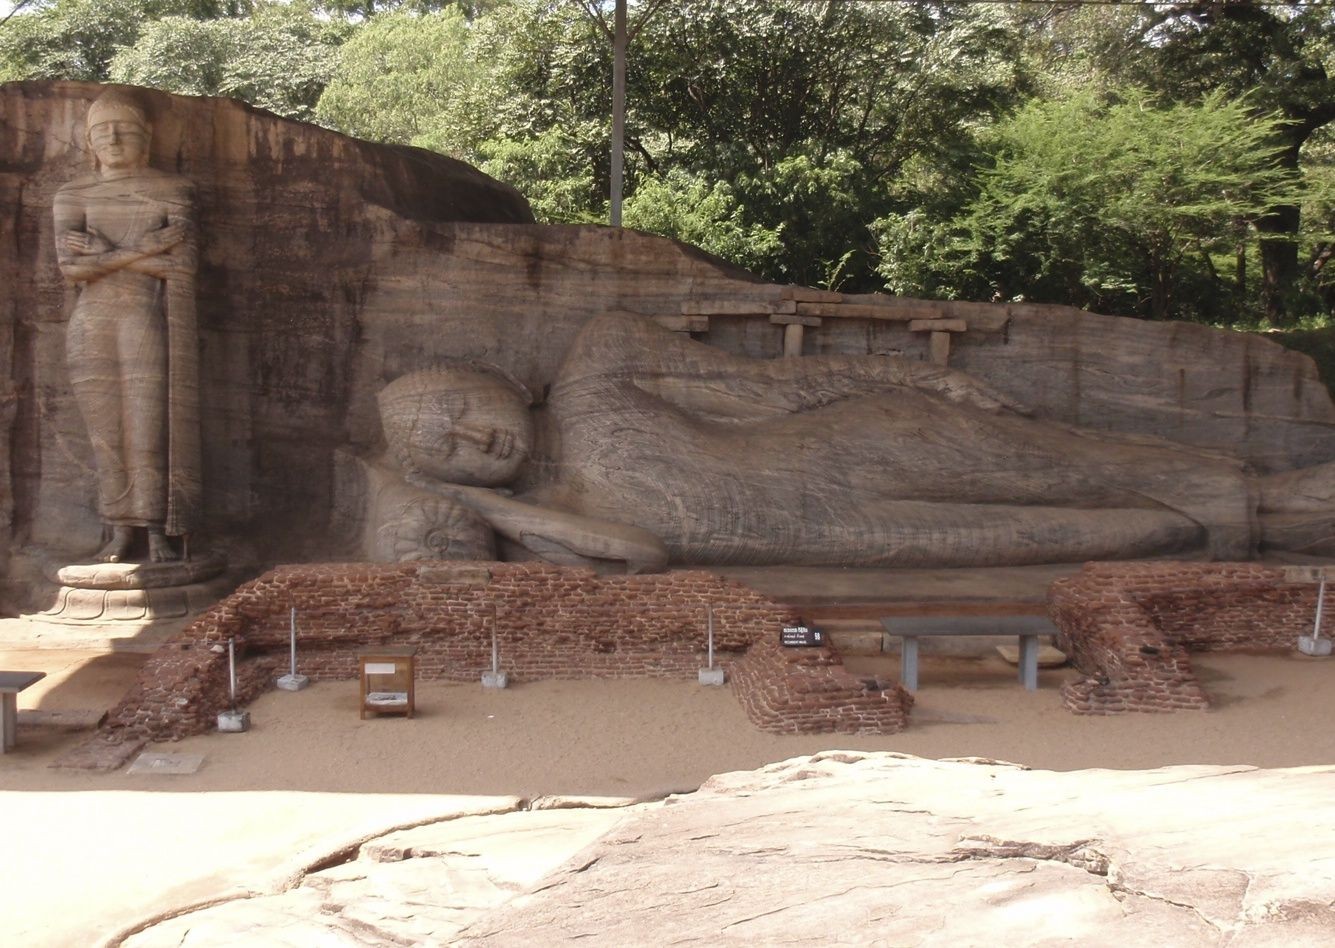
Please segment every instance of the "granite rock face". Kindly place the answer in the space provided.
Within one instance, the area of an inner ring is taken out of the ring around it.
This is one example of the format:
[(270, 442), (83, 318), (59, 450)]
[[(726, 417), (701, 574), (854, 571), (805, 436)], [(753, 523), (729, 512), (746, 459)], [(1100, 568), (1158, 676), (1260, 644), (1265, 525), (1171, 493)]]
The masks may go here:
[(1335, 873), (1331, 767), (1265, 771), (1249, 767), (1195, 766), (1143, 771), (1043, 772), (990, 761), (933, 761), (892, 755), (832, 751), (712, 778), (698, 792), (627, 810), (510, 813), (409, 830), (366, 843), (352, 861), (311, 873), (284, 894), (229, 903), (149, 927), (126, 944), (203, 946), (323, 936), (332, 943), (496, 945), (621, 944), (1057, 944), (1289, 945), (1327, 942), (1335, 918), (1329, 901)]
[[(200, 240), (197, 284), (206, 516), (204, 531), (219, 541), (254, 536), (261, 561), (297, 551), (312, 533), (322, 534), (328, 518), (334, 449), (347, 442), (345, 421), (363, 303), (380, 260), (414, 239), (422, 221), (532, 222), (528, 204), (512, 189), (459, 162), (421, 150), (375, 145), (279, 118), (230, 100), (177, 97), (148, 90), (132, 90), (152, 121), (152, 165), (166, 173), (183, 175), (195, 182)], [(92, 169), (84, 131), (84, 112), (105, 87), (78, 83), (13, 83), (0, 89), (0, 279), (7, 289), (0, 304), (0, 339), (3, 345), (6, 443), (0, 516), (14, 542), (66, 555), (95, 548), (99, 529), (89, 439), (74, 402), (65, 367), (65, 328), (72, 291), (61, 280), (50, 213), (58, 188)]]
[[(452, 361), (492, 364), (533, 394), (534, 449), (516, 490), (535, 489), (558, 479), (559, 436), (545, 400), (572, 343), (592, 317), (637, 314), (738, 357), (903, 355), (908, 360), (946, 362), (1032, 410), (1036, 418), (1112, 434), (1148, 435), (1233, 454), (1265, 475), (1335, 460), (1335, 410), (1310, 361), (1258, 338), (1193, 326), (1106, 318), (1061, 307), (933, 302), (838, 294), (770, 285), (686, 245), (623, 229), (539, 226), (516, 191), (463, 164), (418, 150), (368, 144), (223, 100), (179, 97), (139, 89), (153, 128), (151, 166), (194, 181), (201, 241), (196, 285), (199, 331), (204, 543), (223, 549), (238, 568), (351, 555), (362, 532), (330, 529), (348, 505), (338, 494), (340, 456), (380, 457), (385, 449), (376, 395), (395, 379)], [(10, 555), (10, 583), (40, 576), (40, 558), (81, 555), (99, 544), (92, 453), (67, 377), (64, 348), (70, 289), (58, 273), (51, 210), (57, 189), (90, 167), (82, 126), (85, 109), (104, 87), (77, 83), (19, 83), (0, 86), (0, 286), (0, 429), (0, 549)]]
[(1070, 940), (1083, 944), (1299, 944), (1327, 938), (1335, 919), (1328, 896), (1335, 878), (1334, 833), (1324, 822), (1334, 775), (1330, 767), (1283, 771), (1199, 766), (1140, 772), (1040, 772), (991, 763), (958, 763), (829, 752), (748, 772), (713, 777), (699, 792), (620, 827), (529, 891), (466, 930), (459, 944), (631, 943), (653, 931), (652, 941), (743, 944), (837, 940), (894, 944), (1031, 944)]

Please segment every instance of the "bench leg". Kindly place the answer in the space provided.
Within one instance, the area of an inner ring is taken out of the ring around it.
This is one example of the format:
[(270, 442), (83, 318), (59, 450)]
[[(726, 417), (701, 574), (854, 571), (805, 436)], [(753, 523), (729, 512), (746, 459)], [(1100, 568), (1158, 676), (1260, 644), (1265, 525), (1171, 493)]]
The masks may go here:
[(918, 687), (919, 663), (919, 645), (917, 637), (905, 635), (901, 641), (901, 685), (911, 691), (916, 691)]
[(1038, 634), (1026, 634), (1020, 636), (1019, 673), (1020, 680), (1025, 689), (1030, 691), (1037, 690), (1038, 684)]
[(15, 746), (16, 742), (17, 718), (17, 695), (13, 693), (4, 693), (0, 698), (0, 753), (5, 753)]

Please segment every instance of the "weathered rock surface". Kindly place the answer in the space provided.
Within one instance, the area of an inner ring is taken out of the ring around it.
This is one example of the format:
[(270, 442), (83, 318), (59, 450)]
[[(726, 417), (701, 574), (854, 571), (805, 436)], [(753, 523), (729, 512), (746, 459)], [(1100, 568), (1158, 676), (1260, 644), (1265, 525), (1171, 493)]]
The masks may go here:
[[(1265, 473), (1335, 460), (1335, 412), (1310, 360), (1254, 337), (1194, 326), (1111, 319), (1060, 307), (873, 299), (770, 286), (691, 247), (631, 231), (600, 227), (539, 227), (518, 193), (464, 165), (420, 151), (368, 144), (222, 100), (179, 97), (141, 90), (153, 124), (152, 166), (196, 183), (201, 242), (197, 279), (205, 533), (238, 567), (333, 557), (347, 549), (328, 530), (338, 450), (374, 454), (383, 445), (375, 394), (398, 377), (454, 359), (494, 362), (534, 393), (536, 441), (527, 488), (547, 481), (555, 453), (544, 397), (570, 344), (590, 317), (621, 311), (651, 317), (738, 356), (899, 354), (920, 361), (945, 355), (938, 337), (949, 336), (948, 361), (1035, 410), (1036, 416), (1096, 430), (1154, 435), (1236, 454)], [(76, 83), (17, 83), (0, 88), (0, 310), (0, 460), (0, 548), (86, 553), (98, 544), (91, 451), (65, 375), (65, 325), (71, 302), (56, 265), (51, 206), (58, 187), (89, 167), (82, 127), (85, 108), (103, 87)], [(41, 582), (35, 555), (10, 564), (9, 583)]]
[[(290, 529), (269, 529), (258, 545), (261, 558), (277, 547), (299, 548), (308, 524), (327, 520), (333, 448), (347, 441), (343, 428), (360, 309), (377, 262), (426, 221), (532, 222), (529, 206), (513, 189), (460, 162), (416, 149), (372, 145), (265, 113), (231, 100), (177, 97), (149, 90), (134, 91), (153, 121), (152, 167), (191, 178), (197, 189), (200, 260), (197, 278), (207, 530), (218, 538), (242, 536), (254, 518)], [(71, 296), (57, 269), (51, 205), (60, 186), (91, 169), (83, 127), (86, 106), (106, 87), (77, 83), (12, 83), (0, 89), (0, 281), (7, 289), (0, 303), (0, 356), (7, 368), (0, 393), (0, 421), (12, 439), (1, 463), (0, 520), (23, 542), (58, 551), (89, 551), (99, 542), (91, 450), (66, 377), (65, 330)]]
[(325, 938), (324, 944), (771, 944), (775, 943), (1292, 945), (1326, 942), (1335, 926), (1330, 894), (1335, 883), (1335, 766), (1268, 771), (1248, 767), (1196, 766), (1144, 771), (1041, 772), (989, 761), (934, 761), (883, 754), (830, 752), (710, 779), (698, 792), (632, 811), (541, 811), (467, 820), (398, 833), (364, 845), (357, 860), (313, 874), (285, 895), (223, 905), (151, 927), (126, 944), (196, 946)]
[(638, 810), (585, 807), (516, 812), (499, 821), (489, 817), (467, 817), (389, 834), (363, 845), (352, 860), (307, 874), (296, 887), (282, 894), (227, 903), (164, 921), (124, 940), (127, 948), (251, 944), (380, 946), (444, 944), (453, 941), (469, 925), (518, 894), (532, 888), (545, 875), (580, 850), (632, 818)]

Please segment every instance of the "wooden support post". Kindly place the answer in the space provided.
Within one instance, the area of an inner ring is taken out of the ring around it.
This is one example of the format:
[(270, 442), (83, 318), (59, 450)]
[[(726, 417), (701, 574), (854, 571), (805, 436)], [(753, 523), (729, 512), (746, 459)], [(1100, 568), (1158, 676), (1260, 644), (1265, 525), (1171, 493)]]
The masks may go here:
[(948, 365), (951, 346), (951, 333), (944, 331), (931, 331), (930, 336), (929, 348), (931, 361), (938, 365), (944, 366)]
[(803, 316), (789, 313), (778, 313), (770, 316), (770, 322), (784, 327), (783, 357), (788, 358), (796, 358), (802, 355), (805, 327), (819, 327), (822, 320), (818, 317)]
[(802, 356), (802, 351), (805, 327), (797, 322), (784, 326), (784, 335), (783, 354), (785, 358), (795, 358)]

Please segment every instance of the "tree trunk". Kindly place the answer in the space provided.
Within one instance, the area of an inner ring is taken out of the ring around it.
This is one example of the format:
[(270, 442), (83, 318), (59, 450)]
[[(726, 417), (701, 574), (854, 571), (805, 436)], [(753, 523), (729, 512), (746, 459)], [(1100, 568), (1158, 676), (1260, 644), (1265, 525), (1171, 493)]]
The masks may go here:
[(1300, 210), (1295, 204), (1277, 207), (1255, 223), (1260, 235), (1260, 256), (1262, 276), (1261, 301), (1265, 318), (1275, 326), (1288, 325), (1295, 317), (1286, 307), (1287, 298), (1300, 278), (1297, 238), (1300, 221)]
[(1151, 318), (1155, 320), (1165, 320), (1169, 318), (1169, 312), (1171, 301), (1171, 284), (1172, 278), (1171, 267), (1162, 260), (1151, 258), (1150, 268), (1152, 285), (1151, 290)]
[[(1287, 305), (1301, 277), (1298, 253), (1298, 237), (1300, 226), (1300, 207), (1295, 204), (1277, 206), (1255, 223), (1260, 236), (1261, 302), (1264, 315), (1271, 324), (1278, 326), (1288, 325), (1297, 315), (1290, 312)], [(1303, 144), (1315, 129), (1303, 123), (1293, 123), (1283, 133), (1284, 146), (1276, 158), (1279, 165), (1292, 171), (1296, 177), (1300, 172), (1300, 151)]]

